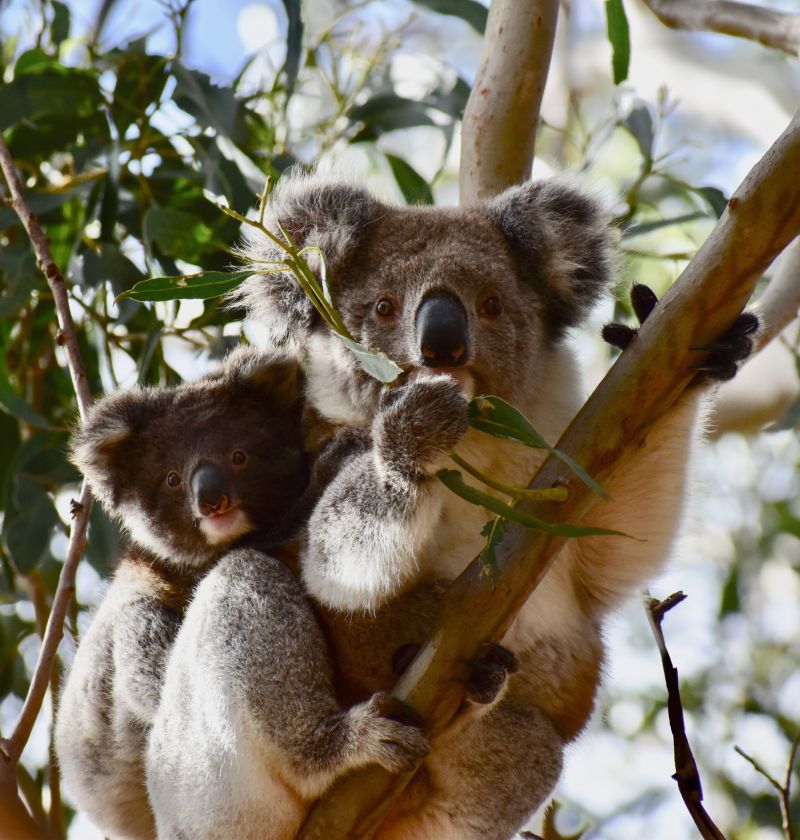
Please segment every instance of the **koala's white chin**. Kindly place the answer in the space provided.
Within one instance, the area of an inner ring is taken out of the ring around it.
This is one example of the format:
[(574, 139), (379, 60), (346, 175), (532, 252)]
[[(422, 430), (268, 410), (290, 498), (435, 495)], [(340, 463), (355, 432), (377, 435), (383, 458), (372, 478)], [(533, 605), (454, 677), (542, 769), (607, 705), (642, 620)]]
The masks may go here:
[(252, 525), (247, 515), (239, 507), (225, 513), (200, 519), (199, 527), (209, 545), (216, 545), (231, 542), (241, 536), (253, 530)]

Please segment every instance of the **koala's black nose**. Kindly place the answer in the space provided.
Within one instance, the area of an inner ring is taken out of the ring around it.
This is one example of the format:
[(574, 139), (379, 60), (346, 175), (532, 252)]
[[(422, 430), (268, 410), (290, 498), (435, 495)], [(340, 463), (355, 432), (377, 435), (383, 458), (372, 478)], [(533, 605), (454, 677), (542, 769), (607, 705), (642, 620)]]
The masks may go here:
[(444, 292), (435, 292), (424, 298), (417, 311), (415, 322), (417, 340), (422, 356), (423, 365), (430, 367), (454, 367), (466, 364), (468, 353), (468, 329), (466, 313), (460, 301), (451, 294)]
[(209, 516), (225, 512), (230, 506), (230, 499), (228, 494), (227, 479), (225, 472), (217, 466), (212, 464), (203, 464), (196, 468), (191, 477), (191, 492), (202, 516)]

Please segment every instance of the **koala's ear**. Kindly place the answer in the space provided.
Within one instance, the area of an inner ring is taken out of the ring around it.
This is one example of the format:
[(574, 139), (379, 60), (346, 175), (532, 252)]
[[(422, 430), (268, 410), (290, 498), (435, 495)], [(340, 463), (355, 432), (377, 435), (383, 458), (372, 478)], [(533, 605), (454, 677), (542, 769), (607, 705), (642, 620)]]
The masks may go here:
[(486, 210), (507, 238), (517, 261), (520, 276), (541, 294), (547, 308), (548, 323), (553, 338), (560, 336), (566, 328), (580, 322), (610, 284), (613, 277), (613, 244), (616, 237), (610, 222), (610, 213), (598, 199), (557, 179), (538, 182), (531, 182), (508, 190), (486, 204)]
[(260, 351), (250, 347), (242, 346), (237, 348), (227, 356), (223, 364), (223, 373), (234, 380), (237, 384), (261, 393), (267, 401), (280, 402), (284, 406), (295, 404), (303, 397), (303, 376), (298, 358), (290, 354)]
[[(366, 190), (350, 184), (314, 175), (284, 174), (270, 197), (264, 224), (280, 237), (279, 224), (287, 231), (298, 246), (319, 248), (324, 255), (330, 285), (335, 288), (336, 274), (360, 240), (364, 227), (377, 216), (381, 206)], [(243, 305), (250, 315), (266, 327), (270, 342), (278, 348), (293, 340), (301, 343), (315, 323), (316, 311), (291, 273), (252, 276), (237, 288), (229, 298), (234, 305)], [(259, 268), (265, 262), (283, 259), (283, 253), (262, 234), (254, 230), (247, 230), (248, 240), (240, 252), (251, 268)], [(318, 273), (321, 266), (318, 254), (309, 251), (305, 256), (311, 268)]]
[(124, 471), (124, 466), (133, 456), (131, 450), (135, 438), (140, 434), (147, 419), (153, 413), (155, 395), (151, 392), (141, 388), (130, 391), (114, 393), (102, 398), (91, 407), (82, 426), (75, 431), (70, 442), (70, 460), (85, 476), (94, 494), (103, 505), (111, 510), (118, 502), (120, 473)]

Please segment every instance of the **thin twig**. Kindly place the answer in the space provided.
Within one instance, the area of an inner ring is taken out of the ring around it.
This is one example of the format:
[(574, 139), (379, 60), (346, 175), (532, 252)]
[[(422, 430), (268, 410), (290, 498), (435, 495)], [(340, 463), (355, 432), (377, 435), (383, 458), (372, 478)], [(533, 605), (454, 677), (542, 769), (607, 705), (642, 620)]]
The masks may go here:
[[(29, 737), (45, 696), (60, 640), (63, 634), (64, 619), (73, 594), (75, 572), (85, 546), (87, 529), (92, 506), (92, 497), (84, 481), (71, 532), (65, 560), (61, 572), (44, 634), (39, 657), (20, 716), (9, 738), (0, 742), (0, 748), (12, 765), (16, 765)], [(48, 238), (26, 202), (21, 183), (8, 147), (0, 136), (0, 168), (10, 191), (10, 204), (20, 219), (28, 235), (39, 267), (46, 279), (53, 295), (59, 326), (55, 341), (64, 348), (81, 418), (85, 417), (92, 400), (78, 342), (75, 326), (70, 312), (66, 287), (64, 279), (51, 254)]]
[(787, 840), (795, 840), (796, 836), (791, 814), (791, 781), (793, 769), (800, 744), (800, 733), (793, 741), (790, 751), (785, 780), (782, 784), (770, 774), (751, 756), (738, 746), (733, 747), (735, 751), (752, 765), (755, 770), (766, 779), (769, 783), (778, 793), (782, 819), (782, 827)]
[(766, 46), (781, 50), (795, 56), (800, 55), (800, 14), (788, 13), (746, 3), (717, 0), (643, 0), (646, 6), (668, 27), (679, 30), (715, 32), (758, 42)]
[(668, 694), (668, 716), (673, 737), (675, 765), (676, 771), (672, 778), (677, 782), (679, 791), (690, 814), (702, 837), (708, 840), (725, 840), (724, 836), (715, 824), (702, 805), (703, 795), (699, 772), (686, 733), (677, 670), (673, 665), (667, 649), (661, 625), (664, 615), (670, 610), (685, 599), (685, 593), (677, 592), (662, 601), (651, 598), (647, 599), (645, 605), (650, 623), (661, 657)]

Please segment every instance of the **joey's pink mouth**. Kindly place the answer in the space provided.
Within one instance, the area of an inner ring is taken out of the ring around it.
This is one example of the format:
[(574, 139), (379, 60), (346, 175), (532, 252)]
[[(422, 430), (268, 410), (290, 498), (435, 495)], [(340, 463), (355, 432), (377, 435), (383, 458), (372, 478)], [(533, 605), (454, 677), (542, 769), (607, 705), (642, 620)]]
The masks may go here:
[(208, 543), (212, 545), (226, 542), (230, 542), (252, 530), (252, 525), (248, 516), (235, 504), (223, 512), (211, 514), (200, 518), (199, 527)]

